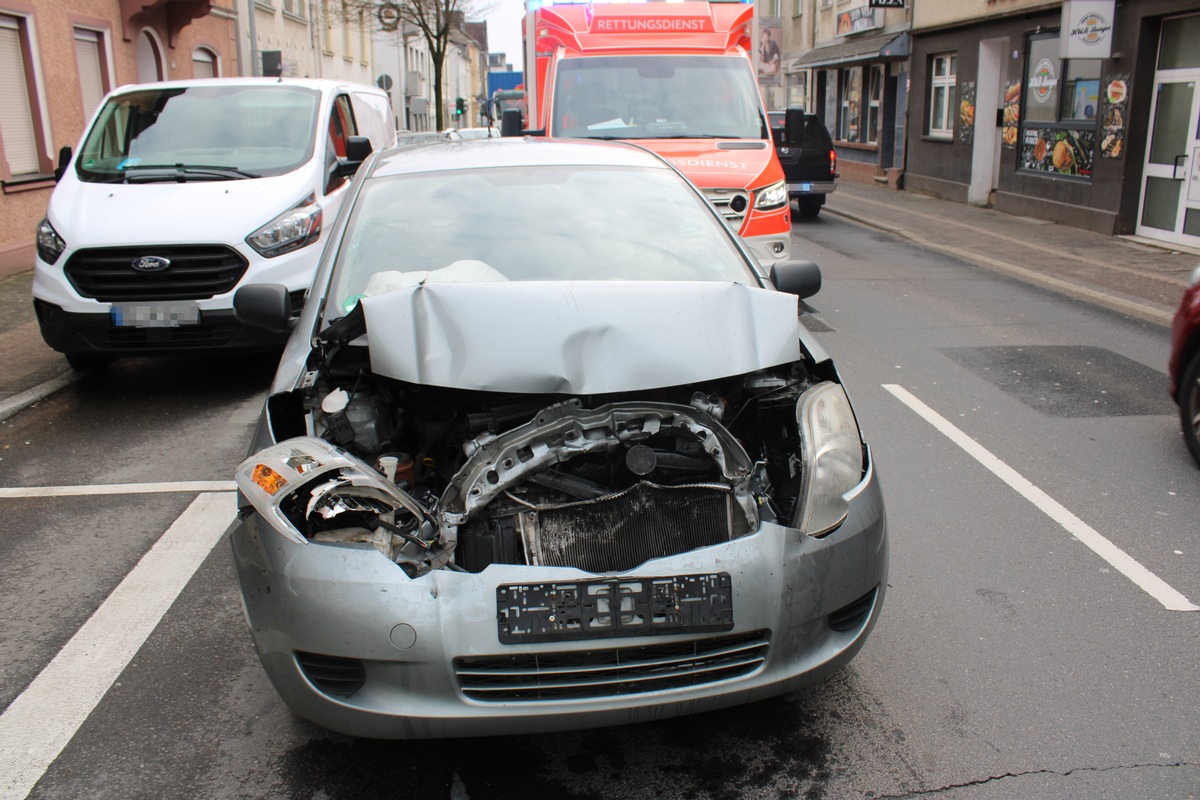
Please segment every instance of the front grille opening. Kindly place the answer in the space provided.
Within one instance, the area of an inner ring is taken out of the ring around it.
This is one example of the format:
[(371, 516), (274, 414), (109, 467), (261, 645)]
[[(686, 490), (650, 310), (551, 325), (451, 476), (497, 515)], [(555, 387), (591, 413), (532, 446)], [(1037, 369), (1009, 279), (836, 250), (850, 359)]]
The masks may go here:
[(829, 627), (834, 631), (843, 632), (854, 630), (863, 624), (869, 615), (874, 603), (878, 588), (878, 586), (860, 598), (830, 614), (828, 620)]
[[(66, 277), (81, 296), (108, 302), (158, 301), (204, 299), (231, 291), (245, 273), (249, 263), (239, 252), (223, 245), (140, 245), (119, 247), (82, 249), (72, 255), (64, 268)], [(159, 256), (168, 260), (171, 265), (158, 272), (140, 272), (132, 266), (134, 260), (147, 255)]]
[(297, 663), (306, 678), (319, 690), (325, 694), (340, 698), (350, 697), (365, 684), (365, 668), (362, 660), (296, 651), (294, 655)]
[(624, 696), (700, 686), (750, 675), (766, 663), (770, 631), (759, 631), (688, 641), (588, 651), (533, 653), (455, 659), (454, 666), (463, 695), (475, 700), (489, 702), (569, 700)]

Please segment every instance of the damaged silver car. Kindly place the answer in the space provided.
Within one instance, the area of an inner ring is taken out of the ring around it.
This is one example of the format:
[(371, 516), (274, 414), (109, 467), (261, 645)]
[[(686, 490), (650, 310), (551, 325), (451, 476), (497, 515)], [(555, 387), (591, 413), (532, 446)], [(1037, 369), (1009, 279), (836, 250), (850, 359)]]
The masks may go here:
[(232, 536), (234, 563), (254, 644), (273, 684), (292, 711), (324, 727), (368, 738), (428, 738), (531, 732), (629, 723), (709, 710), (778, 695), (831, 674), (858, 653), (881, 611), (887, 575), (886, 525), (878, 479), (846, 393), (831, 361), (799, 323), (797, 299), (817, 292), (821, 276), (814, 264), (785, 261), (767, 274), (703, 196), (666, 161), (627, 144), (505, 139), (413, 145), (375, 155), (359, 170), (300, 318), (292, 321), (286, 288), (246, 287), (234, 301), (242, 320), (266, 327), (294, 327), (248, 458), (236, 471), (241, 514)]

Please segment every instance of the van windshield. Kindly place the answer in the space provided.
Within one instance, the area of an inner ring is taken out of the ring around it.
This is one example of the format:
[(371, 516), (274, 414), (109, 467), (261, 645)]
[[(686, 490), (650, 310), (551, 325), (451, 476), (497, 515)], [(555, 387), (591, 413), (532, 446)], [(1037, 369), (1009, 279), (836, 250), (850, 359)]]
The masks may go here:
[(747, 59), (734, 56), (630, 55), (562, 59), (558, 62), (551, 136), (621, 139), (652, 138), (731, 138), (764, 139), (769, 137), (755, 80)]
[(81, 148), (76, 164), (77, 175), (83, 181), (124, 183), (158, 181), (225, 180), (271, 176), (288, 173), (312, 158), (320, 93), (307, 87), (272, 84), (257, 86), (171, 86), (133, 91), (114, 96), (105, 103)]

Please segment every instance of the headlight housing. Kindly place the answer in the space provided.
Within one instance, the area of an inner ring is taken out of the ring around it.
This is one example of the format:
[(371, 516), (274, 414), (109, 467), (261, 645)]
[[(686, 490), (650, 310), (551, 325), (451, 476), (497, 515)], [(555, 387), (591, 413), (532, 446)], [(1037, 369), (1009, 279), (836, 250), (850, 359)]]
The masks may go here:
[(787, 185), (783, 180), (765, 187), (756, 192), (755, 208), (759, 210), (770, 210), (787, 205), (788, 201)]
[(318, 240), (321, 231), (322, 217), (322, 208), (316, 201), (314, 192), (297, 204), (278, 216), (248, 236), (245, 241), (258, 253), (267, 258), (272, 258), (301, 248)]
[(38, 223), (36, 230), (36, 247), (38, 256), (48, 264), (54, 264), (65, 248), (66, 244), (46, 218)]
[(846, 394), (838, 383), (824, 382), (806, 391), (797, 402), (797, 417), (803, 454), (803, 475), (796, 527), (804, 533), (815, 536), (830, 531), (845, 519), (849, 507), (844, 495), (861, 482), (864, 468), (864, 457), (861, 435)]

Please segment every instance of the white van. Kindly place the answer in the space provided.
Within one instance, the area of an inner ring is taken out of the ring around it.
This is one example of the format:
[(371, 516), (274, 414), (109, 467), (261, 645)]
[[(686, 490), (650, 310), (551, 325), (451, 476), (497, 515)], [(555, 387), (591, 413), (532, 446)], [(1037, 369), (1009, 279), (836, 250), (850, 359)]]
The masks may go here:
[(108, 94), (69, 162), (60, 165), (61, 177), (51, 197), (46, 218), (38, 225), (33, 300), (44, 340), (78, 369), (98, 367), (114, 357), (204, 351), (241, 351), (279, 347), (288, 335), (244, 326), (234, 316), (232, 298), (237, 287), (257, 282), (287, 286), (294, 310), (300, 306), (317, 266), (323, 229), (334, 222), (356, 167), (370, 152), (395, 144), (395, 125), (386, 93), (374, 87), (329, 80), (225, 78), (129, 85)]

